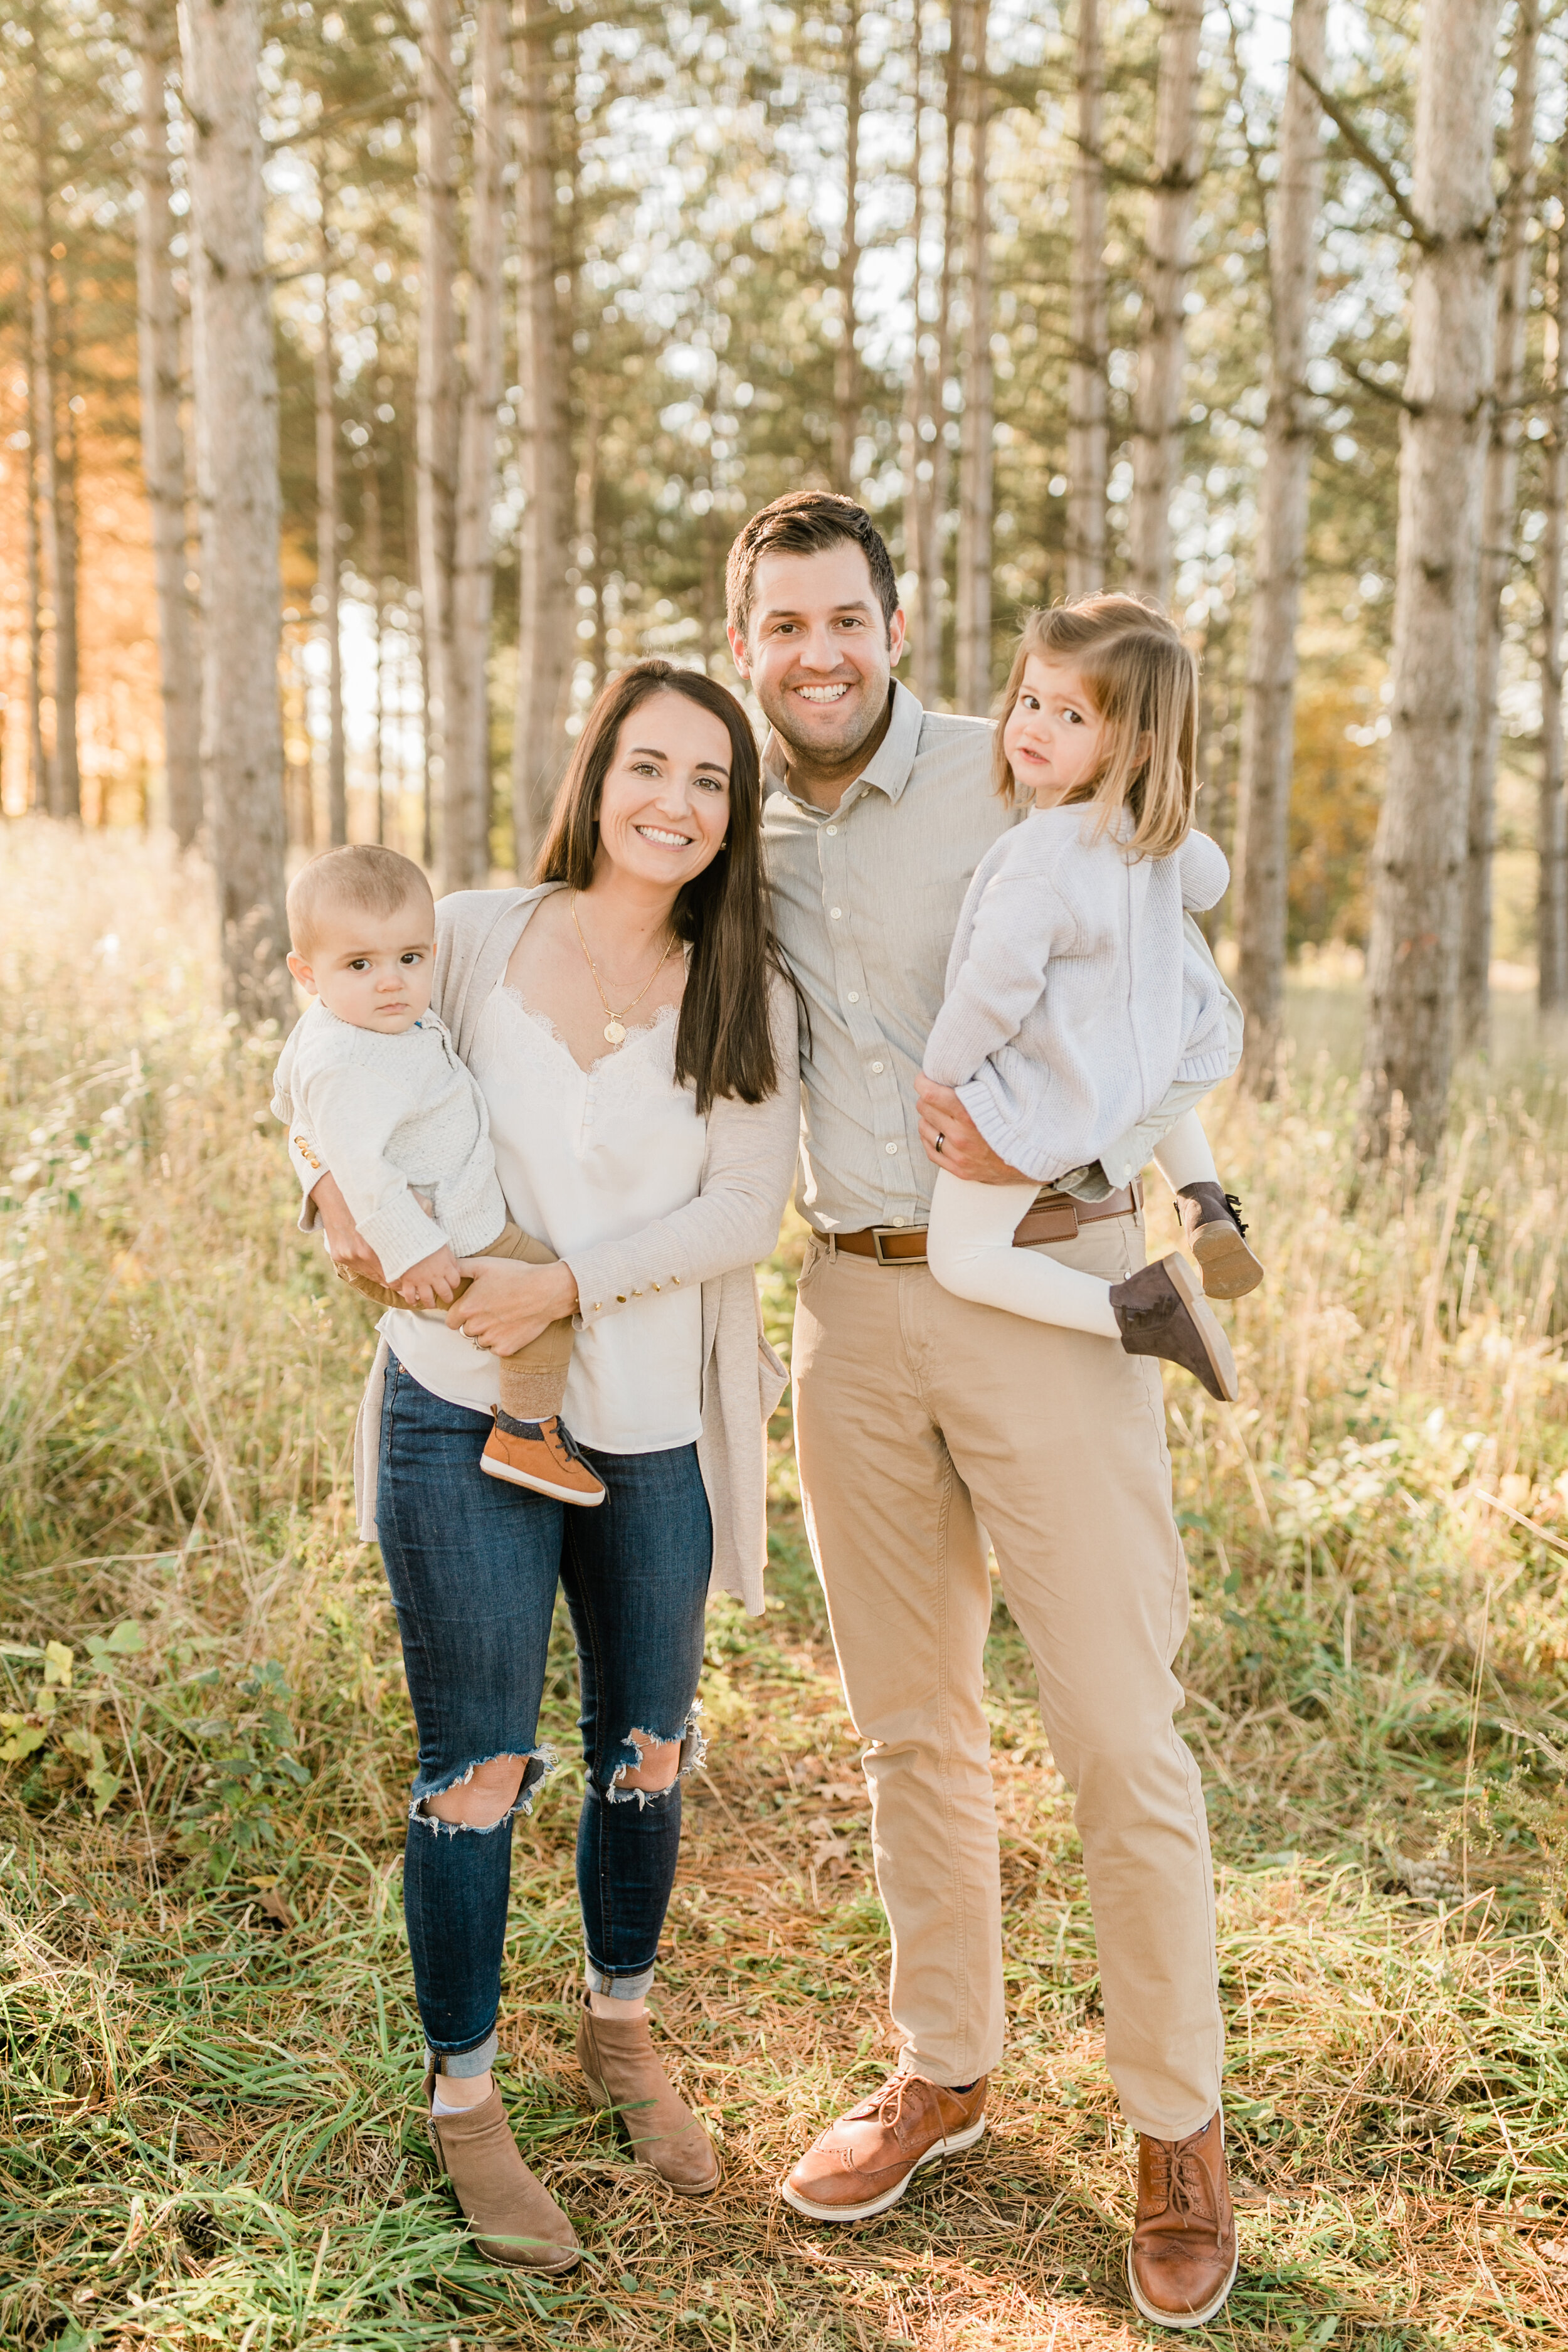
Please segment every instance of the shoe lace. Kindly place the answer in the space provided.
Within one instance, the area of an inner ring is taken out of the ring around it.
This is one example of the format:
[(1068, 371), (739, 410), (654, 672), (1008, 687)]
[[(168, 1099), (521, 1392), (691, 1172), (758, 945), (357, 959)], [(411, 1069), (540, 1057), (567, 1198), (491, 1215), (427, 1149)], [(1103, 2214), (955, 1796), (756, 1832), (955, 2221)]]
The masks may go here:
[(592, 1471), (577, 1442), (557, 1419), (550, 1434), (549, 1441), (557, 1455), (568, 1463), (575, 1463), (586, 1470)]
[(1176, 2212), (1184, 2219), (1209, 2222), (1215, 2219), (1209, 2179), (1201, 2160), (1183, 2143), (1154, 2142), (1155, 2160), (1151, 2188), (1157, 2210)]
[(1240, 1213), (1241, 1205), (1239, 1197), (1227, 1192), (1223, 1195), (1225, 1203), (1238, 1232), (1244, 1237), (1249, 1229), (1242, 1219)]

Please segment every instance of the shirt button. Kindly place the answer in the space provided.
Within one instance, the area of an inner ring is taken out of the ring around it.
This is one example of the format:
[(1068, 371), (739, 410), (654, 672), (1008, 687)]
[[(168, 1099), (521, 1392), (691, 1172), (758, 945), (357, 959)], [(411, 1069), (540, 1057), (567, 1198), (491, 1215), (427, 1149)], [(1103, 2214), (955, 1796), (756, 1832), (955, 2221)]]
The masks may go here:
[(886, 1152), (889, 1155), (896, 1154), (898, 1148), (897, 1143), (889, 1141), (885, 1147)]
[(891, 1221), (896, 1227), (901, 1227), (905, 1225), (907, 1221), (903, 1216), (898, 1216)]
[(882, 1074), (885, 1065), (880, 1061), (874, 1061), (870, 1066), (873, 1074)]
[(847, 1003), (856, 1004), (860, 1001), (858, 992), (849, 991), (847, 996)]
[(832, 919), (841, 919), (842, 909), (836, 907), (830, 910)]
[(826, 830), (828, 835), (832, 836), (837, 834), (838, 828), (836, 824), (831, 824), (826, 826)]

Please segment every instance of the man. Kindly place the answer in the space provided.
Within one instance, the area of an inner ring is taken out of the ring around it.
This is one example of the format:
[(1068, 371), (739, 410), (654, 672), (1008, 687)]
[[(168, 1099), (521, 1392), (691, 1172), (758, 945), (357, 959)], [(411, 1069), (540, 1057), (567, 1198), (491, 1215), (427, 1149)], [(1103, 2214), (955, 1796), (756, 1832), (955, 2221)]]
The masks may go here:
[[(982, 1690), (991, 1592), (976, 1517), (992, 1536), (1009, 1605), (1036, 1662), (1054, 1756), (1074, 1789), (1100, 1948), (1109, 2064), (1140, 2144), (1138, 2213), (1128, 2268), (1139, 2310), (1156, 2323), (1192, 2327), (1217, 2313), (1236, 2275), (1236, 2233), (1225, 2177), (1212, 1879), (1198, 1772), (1171, 1718), (1183, 1696), (1170, 1670), (1186, 1620), (1185, 1570), (1172, 1517), (1157, 1376), (1113, 1345), (962, 1301), (938, 1287), (922, 1261), (934, 1156), (962, 1177), (1018, 1181), (973, 1128), (956, 1097), (919, 1076), (961, 902), (974, 866), (1013, 815), (994, 791), (989, 724), (927, 712), (892, 676), (905, 640), (892, 564), (870, 517), (847, 498), (803, 491), (753, 517), (731, 551), (727, 581), (730, 646), (769, 719), (764, 830), (777, 931), (809, 1006), (799, 1203), (814, 1234), (799, 1289), (794, 1350), (796, 1431), (805, 1517), (872, 1796), (873, 1852), (892, 1939), (890, 2008), (905, 2046), (892, 2080), (831, 2126), (782, 2185), (790, 2204), (819, 2221), (863, 2220), (896, 2203), (919, 2168), (977, 2141), (1004, 2030), (998, 1852)], [(1059, 1195), (1024, 1221), (1018, 1243), (1053, 1242), (1068, 1263), (1116, 1280), (1143, 1263), (1136, 1185), (1076, 1207)], [(1131, 1140), (1105, 1159), (1113, 1182), (1142, 1165)]]

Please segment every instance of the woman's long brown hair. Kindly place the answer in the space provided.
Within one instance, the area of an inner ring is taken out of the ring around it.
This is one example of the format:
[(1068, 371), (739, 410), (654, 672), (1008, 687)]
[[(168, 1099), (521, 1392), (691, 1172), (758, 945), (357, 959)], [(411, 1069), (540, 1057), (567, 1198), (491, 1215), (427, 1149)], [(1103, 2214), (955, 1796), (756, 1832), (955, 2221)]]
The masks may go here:
[(694, 1084), (700, 1116), (722, 1096), (757, 1104), (776, 1089), (778, 1076), (768, 1017), (770, 972), (784, 971), (769, 921), (761, 855), (762, 768), (751, 725), (741, 704), (719, 683), (658, 658), (634, 664), (608, 679), (589, 712), (558, 793), (549, 832), (537, 861), (534, 880), (588, 888), (598, 847), (601, 793), (626, 719), (644, 702), (661, 691), (680, 694), (724, 724), (731, 747), (727, 846), (678, 894), (672, 919), (677, 932), (691, 947), (676, 1042), (676, 1078)]

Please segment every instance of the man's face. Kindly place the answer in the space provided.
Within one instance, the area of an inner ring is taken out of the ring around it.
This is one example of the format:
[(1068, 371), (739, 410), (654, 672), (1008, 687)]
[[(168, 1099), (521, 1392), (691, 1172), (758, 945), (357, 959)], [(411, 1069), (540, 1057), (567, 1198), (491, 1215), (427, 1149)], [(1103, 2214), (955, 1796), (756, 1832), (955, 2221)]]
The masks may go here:
[(900, 609), (886, 625), (863, 550), (847, 539), (809, 554), (769, 552), (757, 562), (749, 625), (743, 638), (732, 628), (728, 634), (737, 669), (751, 682), (768, 721), (792, 751), (830, 766), (847, 761), (875, 733), (886, 712), (892, 667), (901, 655), (906, 624)]

